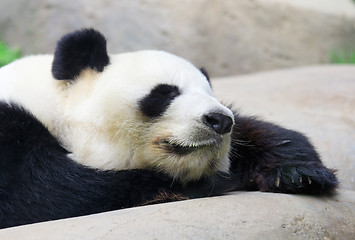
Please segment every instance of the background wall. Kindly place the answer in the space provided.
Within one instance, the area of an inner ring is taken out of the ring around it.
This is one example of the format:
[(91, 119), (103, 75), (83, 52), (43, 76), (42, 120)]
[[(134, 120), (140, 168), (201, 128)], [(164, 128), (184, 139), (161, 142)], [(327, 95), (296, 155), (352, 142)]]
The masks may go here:
[(94, 27), (103, 32), (108, 40), (109, 51), (114, 53), (145, 49), (159, 49), (169, 51), (188, 59), (198, 66), (205, 66), (213, 76), (236, 74), (269, 69), (329, 62), (331, 51), (355, 49), (355, 3), (351, 0), (193, 0), (102, 0), (98, 1), (72, 0), (0, 0), (0, 39), (10, 45), (20, 48), (24, 54), (43, 53), (52, 53), (59, 37), (65, 33), (84, 27)]

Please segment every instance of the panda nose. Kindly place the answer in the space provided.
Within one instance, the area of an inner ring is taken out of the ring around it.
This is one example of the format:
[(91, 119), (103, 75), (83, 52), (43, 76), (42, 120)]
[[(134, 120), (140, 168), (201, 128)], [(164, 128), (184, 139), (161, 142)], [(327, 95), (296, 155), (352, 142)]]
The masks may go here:
[(231, 117), (218, 113), (210, 113), (203, 116), (203, 123), (214, 130), (216, 133), (221, 134), (225, 134), (231, 131), (231, 128), (233, 124), (233, 121)]

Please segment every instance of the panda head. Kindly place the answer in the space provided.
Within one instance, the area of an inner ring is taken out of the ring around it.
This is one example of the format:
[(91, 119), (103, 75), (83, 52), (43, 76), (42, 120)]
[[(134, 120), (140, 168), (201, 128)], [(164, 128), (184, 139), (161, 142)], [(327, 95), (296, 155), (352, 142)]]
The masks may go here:
[(52, 76), (60, 83), (62, 96), (59, 105), (63, 112), (61, 118), (52, 130), (62, 143), (70, 152), (73, 159), (85, 165), (102, 169), (122, 169), (145, 168), (158, 170), (182, 181), (189, 181), (217, 171), (228, 171), (229, 164), (228, 155), (230, 143), (230, 132), (234, 121), (233, 113), (219, 102), (213, 95), (207, 74), (183, 59), (163, 51), (144, 51), (113, 55), (107, 55), (105, 38), (95, 30), (87, 29), (65, 35), (58, 43), (52, 66)]

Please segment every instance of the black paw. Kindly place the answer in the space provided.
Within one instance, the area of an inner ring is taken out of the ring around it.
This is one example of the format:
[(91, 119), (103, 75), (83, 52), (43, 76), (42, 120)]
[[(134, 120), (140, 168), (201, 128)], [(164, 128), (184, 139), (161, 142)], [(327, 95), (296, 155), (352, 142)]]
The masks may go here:
[(290, 193), (296, 193), (319, 194), (324, 194), (334, 192), (338, 185), (338, 181), (334, 173), (335, 171), (326, 168), (320, 163), (302, 163), (304, 164), (287, 165), (283, 165), (276, 169), (276, 176), (274, 179), (274, 183), (273, 190), (277, 192)]

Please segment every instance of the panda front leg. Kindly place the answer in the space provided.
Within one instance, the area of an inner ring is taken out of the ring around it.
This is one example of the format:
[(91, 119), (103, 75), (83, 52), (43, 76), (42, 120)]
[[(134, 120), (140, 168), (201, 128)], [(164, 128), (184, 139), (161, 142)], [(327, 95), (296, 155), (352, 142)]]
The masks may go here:
[(252, 117), (245, 117), (235, 114), (235, 125), (232, 132), (232, 139), (230, 159), (231, 163), (230, 171), (234, 180), (238, 182), (238, 186), (239, 190), (257, 190), (271, 192), (294, 193), (322, 194), (332, 192), (338, 187), (338, 181), (334, 173), (335, 171), (327, 168), (323, 165), (318, 154), (313, 146), (305, 136), (298, 132), (286, 129), (270, 123), (258, 120)]

